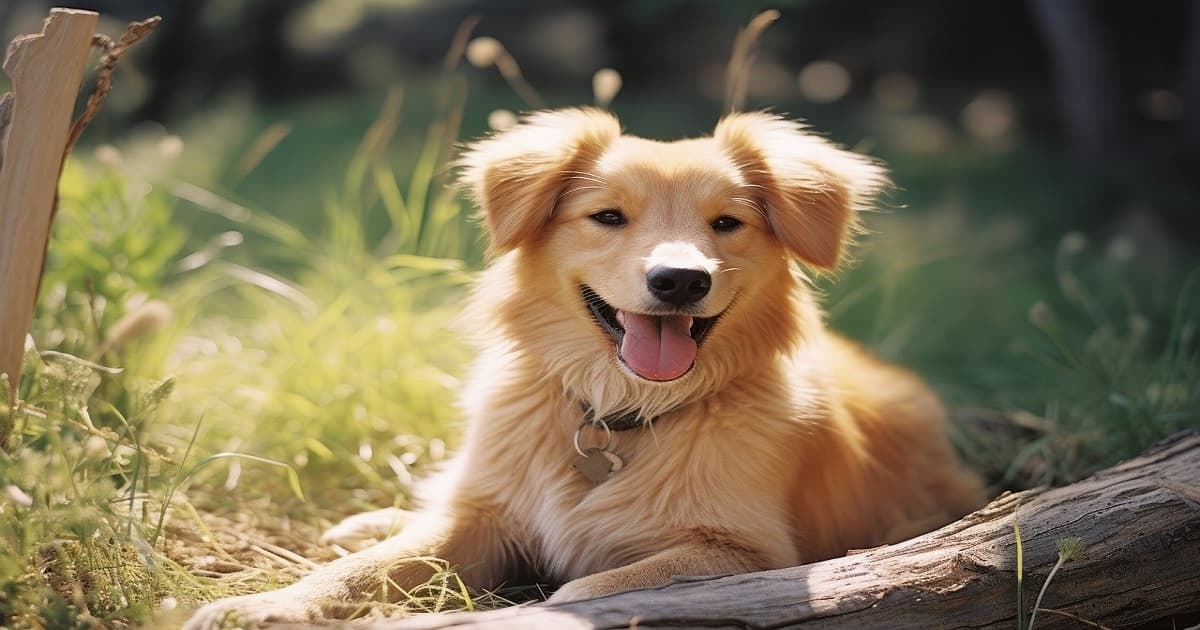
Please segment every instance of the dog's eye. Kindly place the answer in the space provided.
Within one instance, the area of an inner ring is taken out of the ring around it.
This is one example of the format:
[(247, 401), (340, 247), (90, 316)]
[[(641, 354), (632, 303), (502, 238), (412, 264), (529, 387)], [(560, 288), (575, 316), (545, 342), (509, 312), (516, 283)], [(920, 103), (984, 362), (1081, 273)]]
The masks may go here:
[(714, 230), (718, 232), (731, 232), (737, 229), (743, 225), (741, 221), (735, 218), (728, 216), (722, 216), (714, 220), (711, 225)]
[(596, 212), (590, 215), (590, 218), (597, 222), (605, 225), (618, 226), (626, 224), (627, 220), (624, 214), (618, 210), (614, 209), (607, 209)]

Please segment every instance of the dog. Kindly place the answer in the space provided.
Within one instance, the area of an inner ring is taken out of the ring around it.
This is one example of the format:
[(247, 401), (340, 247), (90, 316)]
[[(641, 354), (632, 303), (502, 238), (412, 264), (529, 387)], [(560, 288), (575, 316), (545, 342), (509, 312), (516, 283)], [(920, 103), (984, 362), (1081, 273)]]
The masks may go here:
[[(875, 358), (826, 328), (805, 274), (836, 269), (864, 211), (889, 182), (881, 165), (812, 134), (801, 124), (768, 113), (734, 113), (723, 118), (709, 137), (664, 143), (623, 134), (617, 118), (593, 108), (538, 112), (466, 149), (459, 162), (460, 180), (475, 198), (489, 235), (492, 264), (481, 274), (467, 310), (481, 347), (461, 396), (468, 423), (462, 452), (428, 484), (426, 504), (397, 535), (333, 562), (281, 590), (218, 601), (202, 607), (186, 626), (192, 630), (217, 626), (233, 612), (241, 623), (308, 621), (347, 614), (364, 600), (422, 584), (434, 570), (416, 557), (438, 557), (452, 564), (468, 587), (487, 590), (528, 571), (563, 584), (549, 599), (550, 604), (669, 584), (674, 576), (736, 574), (798, 565), (902, 540), (946, 524), (983, 504), (981, 479), (959, 461), (948, 439), (946, 414), (938, 398), (916, 375)], [(376, 535), (395, 519), (395, 511), (359, 515), (334, 529), (334, 539), (359, 540)]]

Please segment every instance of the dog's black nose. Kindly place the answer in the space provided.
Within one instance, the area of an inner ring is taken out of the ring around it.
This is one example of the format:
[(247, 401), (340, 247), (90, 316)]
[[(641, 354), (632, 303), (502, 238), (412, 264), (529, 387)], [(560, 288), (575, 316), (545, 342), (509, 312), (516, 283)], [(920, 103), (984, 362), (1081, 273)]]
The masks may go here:
[(698, 301), (707, 295), (711, 287), (711, 275), (704, 270), (661, 266), (656, 266), (647, 273), (647, 285), (651, 294), (663, 301), (680, 306)]

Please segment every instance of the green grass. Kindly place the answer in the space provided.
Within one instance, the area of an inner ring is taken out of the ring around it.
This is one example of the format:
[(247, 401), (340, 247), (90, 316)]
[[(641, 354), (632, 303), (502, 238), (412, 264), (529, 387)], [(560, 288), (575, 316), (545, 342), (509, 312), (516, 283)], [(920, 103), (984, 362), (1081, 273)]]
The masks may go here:
[(876, 232), (855, 269), (823, 284), (831, 323), (887, 357), (913, 367), (929, 379), (959, 413), (961, 446), (992, 480), (1007, 487), (1065, 483), (1141, 449), (1167, 434), (1200, 424), (1200, 366), (1197, 356), (1200, 319), (1200, 264), (1181, 255), (1167, 263), (1142, 258), (1163, 253), (1163, 243), (1120, 237), (1113, 242), (1092, 242), (1076, 231), (1061, 236), (1057, 243), (1039, 244), (1017, 225), (1004, 225), (985, 219), (974, 225), (957, 210), (937, 210), (920, 215), (875, 217)]
[[(440, 109), (411, 96), (386, 106), (321, 102), (290, 110), (293, 131), (248, 174), (233, 166), (273, 119), (237, 104), (187, 125), (181, 156), (161, 137), (131, 137), (114, 153), (71, 160), (64, 175), (61, 204), (18, 401), (0, 401), (0, 420), (8, 445), (0, 466), (0, 625), (31, 627), (114, 626), (179, 621), (172, 608), (288, 583), (332, 553), (315, 542), (321, 528), (356, 511), (409, 503), (412, 478), (442, 459), (459, 437), (453, 395), (470, 352), (452, 326), (472, 271), (482, 263), (482, 241), (462, 202), (441, 187), (449, 140), (459, 137), (458, 113), (475, 122), (499, 96), (463, 100), (464, 86), (454, 76), (426, 87), (451, 103)], [(849, 272), (819, 281), (831, 323), (884, 356), (919, 370), (958, 410), (957, 439), (970, 460), (1000, 486), (1065, 483), (1129, 455), (1181, 428), (1200, 426), (1199, 262), (1150, 237), (1119, 233), (1115, 241), (1071, 214), (1055, 223), (1011, 208), (1029, 204), (1053, 205), (1065, 192), (1028, 174), (1029, 162), (1056, 163), (1053, 155), (1029, 146), (1005, 157), (964, 148), (945, 156), (888, 152), (901, 187), (890, 211), (867, 217), (870, 230)], [(462, 608), (475, 604), (447, 571), (395, 611)]]

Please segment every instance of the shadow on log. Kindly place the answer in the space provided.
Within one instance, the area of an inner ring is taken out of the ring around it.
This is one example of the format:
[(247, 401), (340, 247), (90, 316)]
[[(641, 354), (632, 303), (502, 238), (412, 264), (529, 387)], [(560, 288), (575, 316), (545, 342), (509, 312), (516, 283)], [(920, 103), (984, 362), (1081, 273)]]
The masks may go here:
[(545, 629), (698, 627), (781, 628), (803, 624), (805, 628), (1014, 628), (1017, 611), (1015, 521), (1021, 525), (1023, 543), (1025, 608), (1027, 615), (1058, 556), (1058, 541), (1071, 537), (1082, 539), (1082, 552), (1061, 567), (1048, 589), (1037, 618), (1037, 628), (1134, 627), (1158, 621), (1181, 628), (1197, 623), (1200, 612), (1200, 432), (1191, 431), (1169, 438), (1138, 457), (1066, 487), (1002, 495), (981, 510), (936, 531), (904, 542), (806, 566), (744, 575), (683, 580), (661, 588), (629, 592), (559, 605), (530, 605), (483, 612), (430, 615), (376, 622), (368, 627), (383, 630), (454, 627)]

